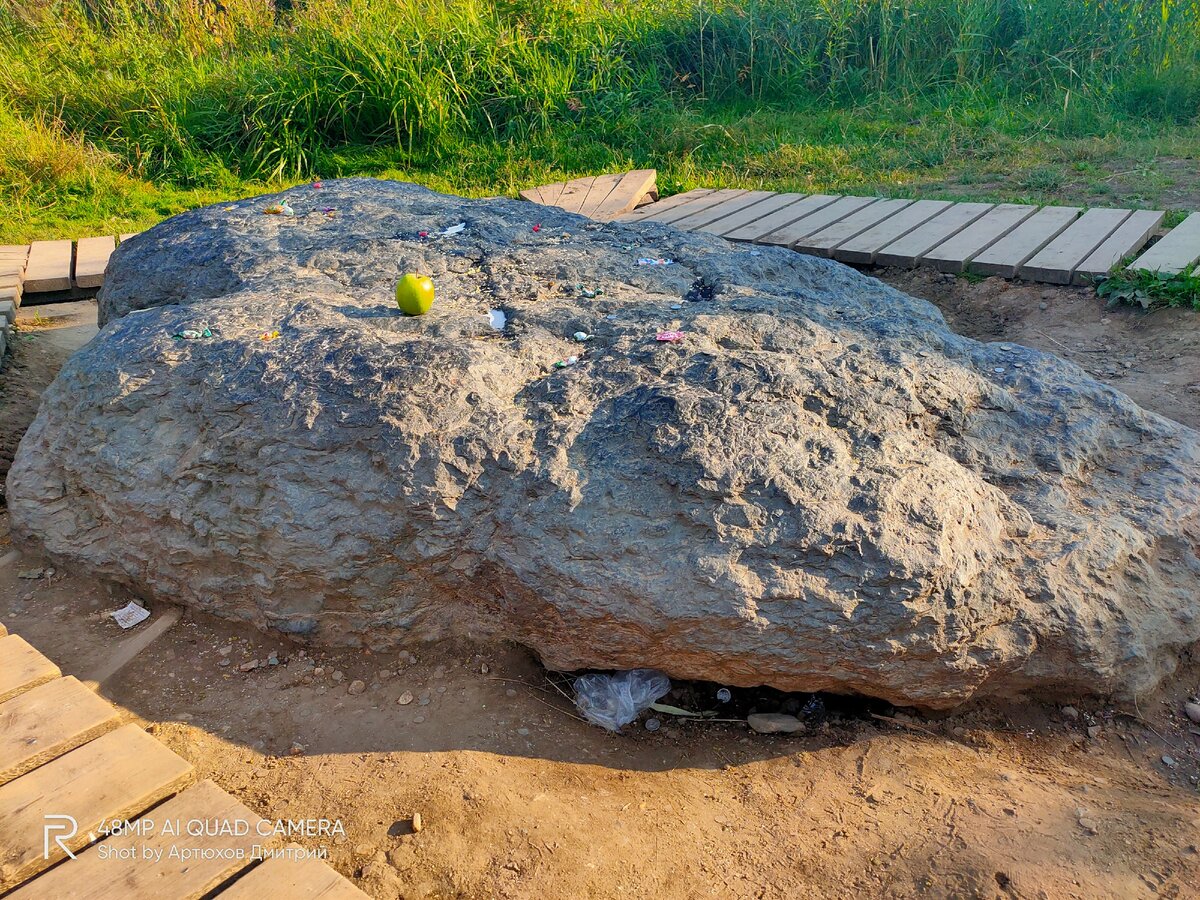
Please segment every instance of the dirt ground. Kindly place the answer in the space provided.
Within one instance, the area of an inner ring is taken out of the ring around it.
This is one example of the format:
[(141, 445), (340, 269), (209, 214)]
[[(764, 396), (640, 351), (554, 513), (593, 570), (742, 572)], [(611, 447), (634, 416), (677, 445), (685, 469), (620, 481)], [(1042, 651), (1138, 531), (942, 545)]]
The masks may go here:
[[(931, 720), (885, 706), (829, 700), (829, 715), (798, 736), (761, 736), (734, 722), (701, 724), (669, 717), (656, 733), (635, 724), (618, 737), (580, 722), (561, 690), (568, 680), (545, 673), (521, 647), (441, 645), (384, 655), (307, 648), (189, 613), (100, 689), (213, 780), (267, 818), (337, 817), (348, 833), (328, 845), (330, 863), (375, 898), (823, 898), (830, 897), (1127, 898), (1200, 897), (1200, 731), (1179, 712), (1185, 697), (1200, 690), (1200, 659), (1188, 660), (1157, 697), (1129, 710), (1091, 702), (1065, 709), (1037, 704), (981, 707)], [(1106, 312), (1090, 291), (943, 279), (933, 273), (882, 273), (887, 280), (939, 304), (956, 330), (984, 340), (1003, 339), (1061, 353), (1158, 412), (1200, 428), (1200, 316), (1187, 312)], [(81, 680), (97, 674), (135, 632), (124, 633), (105, 615), (128, 599), (71, 570), (22, 579), (48, 563), (29, 555), (0, 564), (0, 619)], [(73, 343), (54, 335), (71, 320), (28, 332), (0, 379), (0, 465), (4, 469), (45, 385)], [(790, 702), (770, 692), (740, 692), (729, 717)], [(717, 706), (713, 686), (685, 686), (667, 701), (690, 708)], [(0, 559), (10, 552), (6, 517), (0, 516)]]

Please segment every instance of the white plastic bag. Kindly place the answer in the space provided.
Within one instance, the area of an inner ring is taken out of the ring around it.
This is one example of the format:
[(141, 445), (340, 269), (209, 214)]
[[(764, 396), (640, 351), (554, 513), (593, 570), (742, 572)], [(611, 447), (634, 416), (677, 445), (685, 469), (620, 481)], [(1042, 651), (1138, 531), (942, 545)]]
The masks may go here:
[(635, 720), (639, 714), (671, 690), (669, 677), (653, 669), (636, 669), (612, 674), (592, 674), (581, 676), (574, 681), (577, 707), (588, 721), (612, 731), (617, 731), (623, 726)]

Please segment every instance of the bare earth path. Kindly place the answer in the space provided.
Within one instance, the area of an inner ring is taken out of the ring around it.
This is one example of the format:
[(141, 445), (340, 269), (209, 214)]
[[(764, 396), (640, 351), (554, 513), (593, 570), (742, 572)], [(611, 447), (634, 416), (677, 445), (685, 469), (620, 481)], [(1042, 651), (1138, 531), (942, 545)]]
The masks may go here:
[[(1133, 711), (1081, 705), (1078, 719), (1048, 706), (975, 710), (946, 719), (883, 721), (852, 709), (809, 734), (786, 737), (753, 736), (739, 726), (668, 721), (660, 732), (612, 736), (584, 724), (519, 647), (414, 647), (417, 661), (353, 652), (301, 654), (299, 646), (189, 615), (101, 689), (216, 782), (267, 818), (341, 817), (349, 835), (329, 845), (331, 863), (375, 897), (663, 898), (948, 897), (1195, 897), (1200, 878), (1200, 733), (1177, 713), (1185, 696), (1200, 689), (1200, 666), (1191, 661), (1156, 699)], [(1011, 340), (1062, 353), (1156, 411), (1200, 428), (1200, 316), (1185, 312), (1106, 312), (1088, 291), (942, 280), (932, 274), (884, 273), (893, 284), (938, 303), (957, 330), (984, 340)], [(127, 600), (74, 572), (23, 580), (17, 573), (43, 563), (28, 557), (0, 568), (0, 619), (81, 680), (99, 671), (127, 635), (103, 615)], [(38, 329), (22, 342), (5, 372), (0, 427), (3, 469), (36, 408), (37, 395), (65, 356), (52, 329)], [(242, 673), (238, 666), (273, 652), (280, 662)], [(8, 552), (6, 521), (0, 518), (0, 557)], [(414, 835), (409, 822), (418, 811), (425, 827)]]

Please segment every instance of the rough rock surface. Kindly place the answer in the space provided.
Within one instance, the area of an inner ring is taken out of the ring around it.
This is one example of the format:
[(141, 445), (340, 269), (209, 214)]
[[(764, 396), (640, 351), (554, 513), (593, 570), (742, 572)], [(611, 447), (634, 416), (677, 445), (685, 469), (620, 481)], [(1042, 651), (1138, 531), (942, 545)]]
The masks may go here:
[[(658, 668), (673, 676), (788, 689), (858, 692), (930, 708), (953, 706), (975, 695), (1138, 693), (1151, 689), (1200, 635), (1200, 434), (1148, 412), (1065, 361), (1018, 346), (978, 343), (950, 333), (936, 309), (833, 262), (650, 226), (603, 225), (527, 203), (450, 198), (410, 185), (353, 179), (181, 214), (118, 248), (100, 301), (106, 328), (63, 369), (22, 443), (7, 486), (15, 536), (148, 596), (326, 642), (382, 647), (452, 633), (509, 637), (533, 647), (551, 668)], [(390, 296), (404, 271), (430, 273), (439, 297), (429, 316), (402, 318)], [(297, 211), (292, 219), (261, 212), (284, 195)], [(173, 333), (208, 326), (212, 338), (176, 341)], [(503, 332), (489, 327), (489, 308), (508, 314)], [(654, 340), (666, 328), (685, 333), (678, 344)]]

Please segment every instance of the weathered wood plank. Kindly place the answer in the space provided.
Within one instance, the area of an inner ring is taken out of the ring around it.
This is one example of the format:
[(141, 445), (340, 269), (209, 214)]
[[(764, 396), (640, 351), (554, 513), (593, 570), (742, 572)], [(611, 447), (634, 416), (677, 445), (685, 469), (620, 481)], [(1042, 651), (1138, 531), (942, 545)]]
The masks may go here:
[(784, 194), (780, 198), (796, 198), (759, 218), (754, 218), (742, 225), (722, 232), (722, 236), (730, 240), (758, 242), (763, 238), (810, 215), (834, 203), (842, 197), (838, 195), (816, 195)]
[(127, 725), (104, 735), (0, 787), (0, 892), (15, 886), (67, 856), (56, 840), (42, 841), (46, 814), (72, 816), (77, 826), (73, 836), (68, 828), (57, 835), (72, 852), (89, 843), (89, 833), (97, 831), (104, 820), (132, 818), (180, 788), (192, 775), (192, 766), (134, 725)]
[(665, 210), (676, 208), (704, 196), (715, 193), (713, 189), (703, 188), (693, 189), (693, 190), (668, 197), (640, 207), (627, 214), (617, 217), (617, 221), (628, 222), (643, 221), (649, 216)]
[(1008, 234), (977, 255), (968, 265), (970, 271), (985, 274), (994, 274), (1009, 278), (1015, 277), (1023, 265), (1052, 241), (1078, 217), (1082, 210), (1072, 207), (1045, 207), (1025, 220)]
[(671, 223), (682, 230), (693, 231), (705, 225), (720, 221), (733, 214), (752, 206), (773, 196), (773, 192), (765, 191), (748, 191), (737, 197), (687, 216)]
[(122, 243), (136, 236), (141, 233), (124, 233), (119, 235), (119, 242)]
[(218, 895), (218, 900), (364, 900), (368, 896), (322, 861), (315, 859), (298, 859), (272, 858), (252, 870)]
[(1200, 259), (1200, 213), (1192, 213), (1185, 220), (1170, 231), (1129, 266), (1130, 270), (1142, 270), (1171, 275), (1185, 271)]
[(1126, 257), (1132, 254), (1142, 247), (1150, 235), (1160, 224), (1165, 215), (1163, 211), (1138, 210), (1127, 219), (1077, 267), (1073, 279), (1074, 283), (1081, 283), (1107, 275), (1114, 268)]
[(924, 255), (963, 230), (986, 214), (994, 206), (986, 203), (954, 203), (947, 209), (919, 227), (883, 248), (876, 254), (875, 263), (882, 266), (914, 266), (923, 260)]
[(41, 241), (31, 244), (23, 285), (24, 293), (33, 293), (71, 289), (72, 242), (68, 240)]
[(578, 213), (596, 176), (590, 176), (566, 182), (563, 192), (553, 205), (573, 213)]
[(542, 198), (541, 186), (523, 189), (518, 192), (520, 197), (526, 201), (542, 205), (547, 205)]
[(59, 677), (61, 673), (57, 666), (25, 641), (18, 635), (13, 634), (0, 638), (0, 703), (26, 691)]
[(609, 221), (632, 210), (650, 193), (656, 189), (657, 173), (655, 169), (644, 169), (627, 172), (620, 176), (620, 180), (609, 195), (596, 209), (592, 217), (599, 221)]
[(110, 256), (115, 251), (116, 243), (112, 236), (81, 239), (77, 242), (74, 269), (74, 284), (80, 288), (96, 288), (103, 284), (105, 270)]
[(834, 258), (850, 263), (867, 264), (874, 262), (877, 254), (884, 246), (906, 235), (935, 216), (952, 206), (949, 201), (921, 200), (912, 203), (833, 250)]
[(956, 274), (965, 271), (966, 266), (981, 253), (1010, 234), (1038, 211), (1038, 207), (1031, 205), (999, 204), (978, 220), (923, 255), (923, 260), (943, 272)]
[(701, 232), (722, 235), (757, 221), (772, 213), (776, 212), (782, 208), (794, 204), (803, 199), (806, 195), (796, 193), (772, 194), (768, 198), (720, 219), (695, 229)]
[(595, 211), (608, 196), (620, 181), (620, 174), (606, 174), (596, 176), (591, 185), (586, 196), (580, 206), (580, 213), (593, 219)]
[(645, 221), (653, 221), (662, 224), (672, 224), (695, 213), (724, 203), (742, 195), (747, 192), (739, 189), (724, 189), (714, 191), (704, 196), (695, 198), (685, 204), (680, 205), (668, 210), (661, 210), (646, 217)]
[(0, 703), (0, 786), (114, 728), (120, 719), (117, 709), (85, 687), (75, 678), (69, 677), (55, 679)]
[(791, 223), (755, 239), (755, 243), (780, 246), (791, 246), (798, 241), (878, 202), (882, 202), (879, 198), (863, 197), (840, 197), (832, 203), (826, 205)]
[[(271, 835), (261, 836), (258, 828), (269, 829), (269, 823), (212, 782), (201, 781), (155, 809), (145, 818), (155, 823), (141, 835), (135, 831), (113, 836), (79, 854), (77, 858), (34, 879), (10, 896), (10, 900), (103, 900), (116, 897), (197, 900), (252, 863), (253, 846), (271, 847), (278, 843)], [(228, 834), (196, 836), (162, 834), (164, 822), (187, 822), (245, 823), (247, 835)], [(187, 859), (179, 858), (182, 850), (213, 851)], [(121, 852), (135, 852), (135, 858), (123, 860)]]
[(1119, 227), (1133, 212), (1127, 209), (1090, 209), (1077, 219), (1021, 267), (1018, 273), (1021, 278), (1047, 283), (1069, 284), (1078, 265), (1085, 259)]
[(895, 215), (912, 204), (911, 200), (880, 200), (834, 223), (823, 229), (797, 241), (792, 245), (793, 249), (815, 255), (830, 256), (835, 249), (875, 225)]

